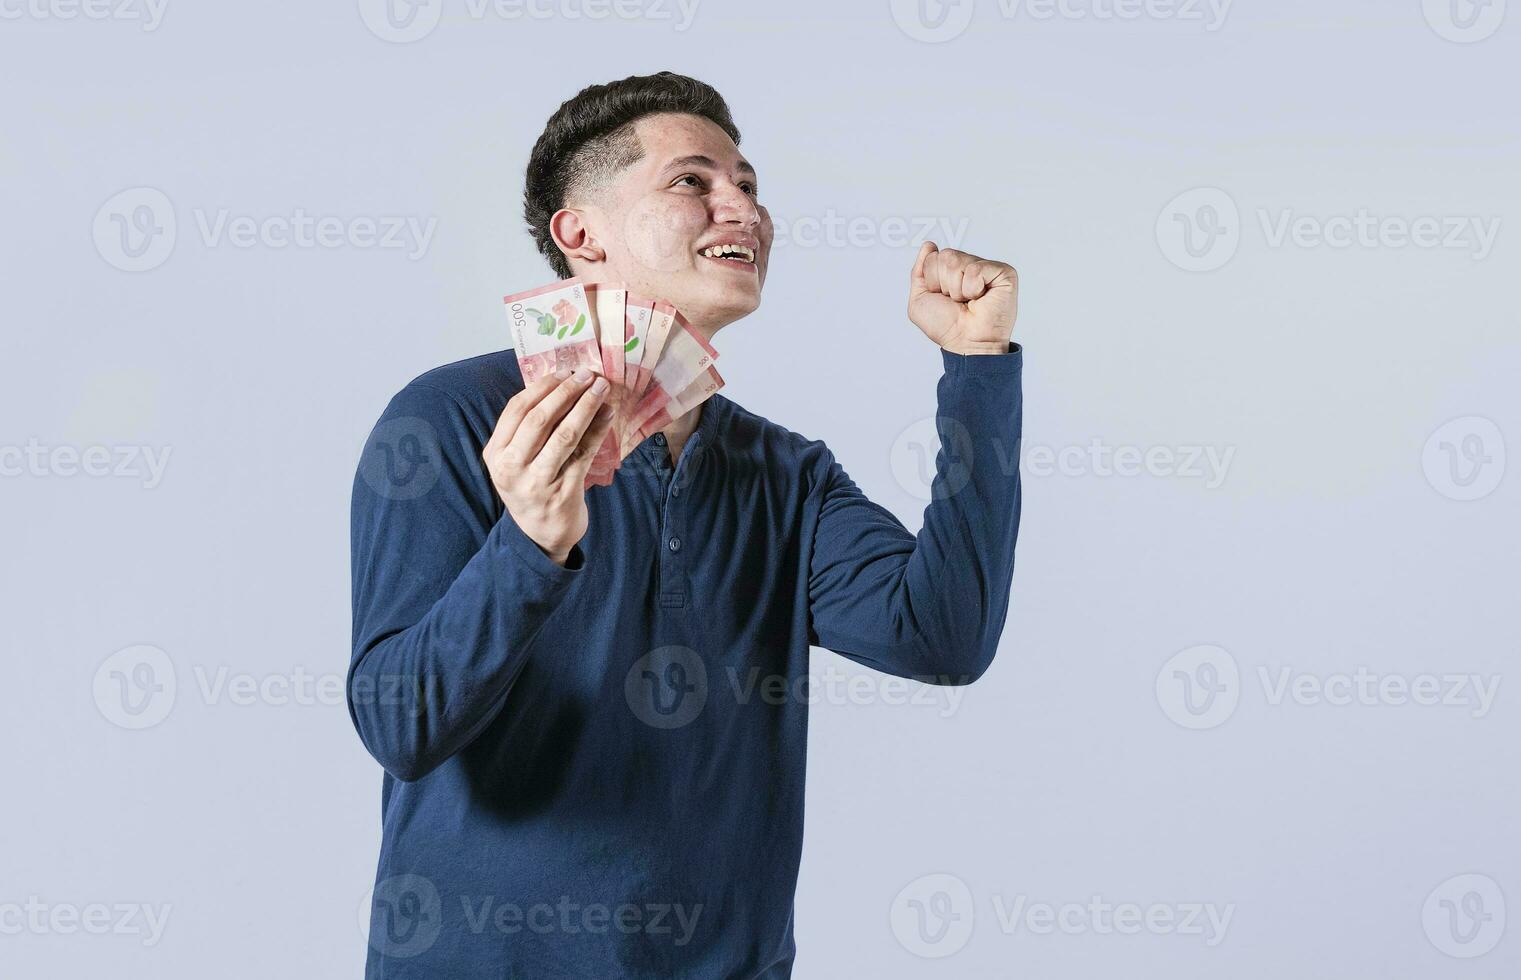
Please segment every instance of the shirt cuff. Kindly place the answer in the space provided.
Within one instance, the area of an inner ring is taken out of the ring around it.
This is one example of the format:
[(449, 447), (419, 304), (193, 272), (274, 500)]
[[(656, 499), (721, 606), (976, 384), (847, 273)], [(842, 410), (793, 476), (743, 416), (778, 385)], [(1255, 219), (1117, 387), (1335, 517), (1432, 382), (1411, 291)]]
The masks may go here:
[(1019, 344), (1011, 341), (1005, 354), (960, 354), (941, 348), (945, 376), (961, 378), (999, 378), (1017, 375), (1022, 365), (1023, 347)]
[(538, 576), (554, 587), (568, 586), (584, 566), (585, 557), (579, 543), (573, 546), (568, 555), (566, 567), (557, 564), (505, 513), (492, 530), (491, 534), (497, 538), (497, 544), (507, 550)]

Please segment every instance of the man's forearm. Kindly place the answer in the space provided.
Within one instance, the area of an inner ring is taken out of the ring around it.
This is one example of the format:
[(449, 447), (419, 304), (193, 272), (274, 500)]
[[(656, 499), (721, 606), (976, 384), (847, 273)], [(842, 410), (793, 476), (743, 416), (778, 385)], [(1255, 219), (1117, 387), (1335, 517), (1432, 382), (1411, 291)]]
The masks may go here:
[(967, 684), (981, 675), (994, 656), (1006, 613), (1020, 510), (1020, 487), (1017, 463), (1021, 421), (1020, 375), (1023, 351), (1006, 343), (1001, 358), (943, 353), (945, 372), (938, 385), (937, 427), (943, 441), (922, 529), (912, 536), (890, 512), (868, 500), (835, 463), (821, 507), (810, 586), (816, 634), (821, 645), (885, 672), (942, 684)]
[(367, 749), (393, 775), (406, 781), (422, 777), (468, 744), (497, 716), (543, 625), (568, 592), (584, 557), (576, 545), (562, 568), (497, 505), (475, 449), (481, 437), (457, 402), (447, 394), (421, 385), (408, 387), (394, 399), (375, 431), (402, 430), (422, 438), (418, 456), (430, 460), (425, 493), (402, 492), (362, 470), (355, 482), (351, 523), (353, 579), (353, 652), (347, 692), (351, 717)]

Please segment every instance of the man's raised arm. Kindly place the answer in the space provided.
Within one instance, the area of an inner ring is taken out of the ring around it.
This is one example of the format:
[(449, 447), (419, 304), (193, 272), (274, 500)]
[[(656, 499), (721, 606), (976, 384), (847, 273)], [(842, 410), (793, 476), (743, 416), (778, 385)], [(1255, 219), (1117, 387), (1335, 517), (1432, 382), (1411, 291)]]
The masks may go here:
[(936, 425), (942, 443), (922, 530), (914, 537), (892, 513), (867, 499), (832, 456), (821, 484), (819, 512), (811, 553), (809, 587), (812, 637), (817, 643), (873, 668), (938, 684), (968, 684), (982, 674), (994, 656), (1007, 611), (1021, 503), (1018, 461), (1021, 415), (1022, 349), (1009, 342), (1017, 309), (1017, 277), (1011, 266), (925, 244), (911, 274), (910, 319), (942, 347), (944, 373), (939, 383)]

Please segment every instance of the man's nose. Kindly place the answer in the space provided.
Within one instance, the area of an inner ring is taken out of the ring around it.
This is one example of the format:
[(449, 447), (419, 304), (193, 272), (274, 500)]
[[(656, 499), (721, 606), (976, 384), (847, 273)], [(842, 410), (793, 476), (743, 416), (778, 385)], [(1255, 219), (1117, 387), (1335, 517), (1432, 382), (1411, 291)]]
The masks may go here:
[(760, 224), (760, 213), (756, 200), (737, 185), (727, 184), (715, 188), (712, 195), (715, 222), (725, 224), (733, 223), (748, 227), (754, 227)]

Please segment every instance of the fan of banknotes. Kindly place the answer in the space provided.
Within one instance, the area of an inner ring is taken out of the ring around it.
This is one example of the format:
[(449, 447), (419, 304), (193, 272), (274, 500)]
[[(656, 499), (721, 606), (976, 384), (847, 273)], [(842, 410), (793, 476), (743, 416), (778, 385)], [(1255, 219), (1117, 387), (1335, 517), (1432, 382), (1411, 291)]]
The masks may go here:
[(669, 302), (636, 295), (620, 284), (583, 282), (580, 278), (570, 278), (505, 297), (504, 301), (525, 386), (560, 369), (587, 368), (606, 378), (612, 387), (605, 402), (615, 410), (614, 421), (587, 474), (585, 486), (610, 485), (624, 458), (645, 438), (702, 403), (725, 383), (713, 365), (719, 353)]

